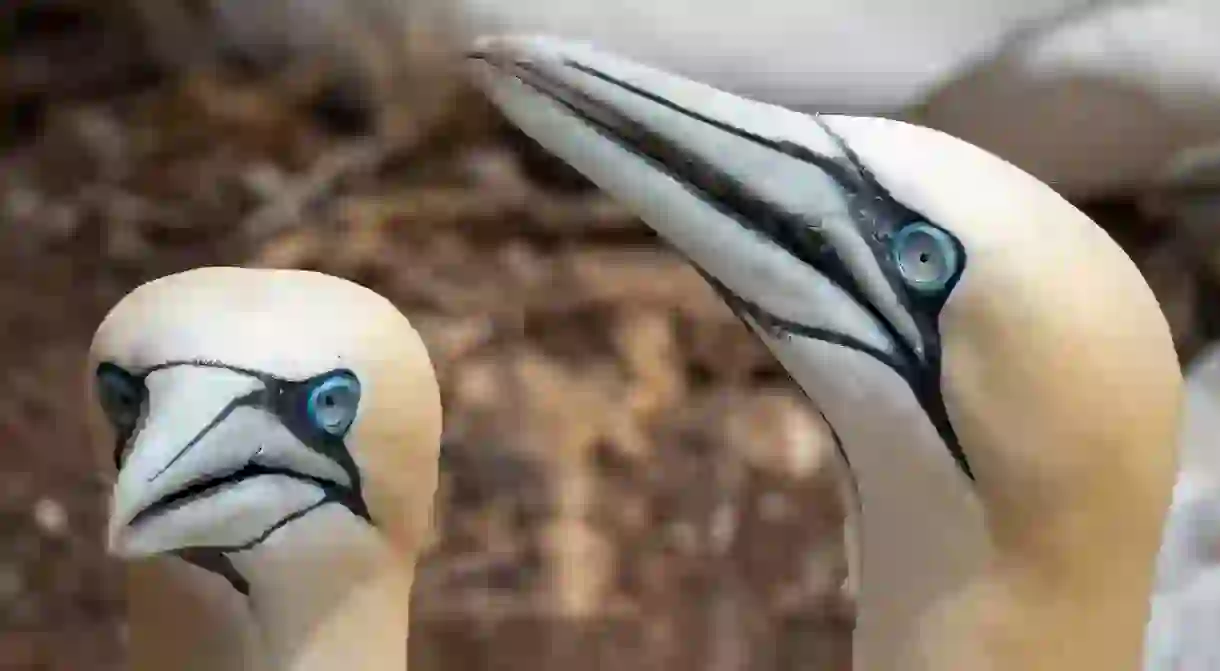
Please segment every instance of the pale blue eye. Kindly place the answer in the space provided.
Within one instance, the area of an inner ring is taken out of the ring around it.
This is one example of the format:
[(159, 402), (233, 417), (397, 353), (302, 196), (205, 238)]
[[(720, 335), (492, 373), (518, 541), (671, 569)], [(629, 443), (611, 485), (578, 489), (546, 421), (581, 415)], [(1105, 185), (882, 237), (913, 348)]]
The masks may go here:
[(902, 277), (908, 286), (917, 291), (932, 293), (942, 290), (955, 276), (959, 270), (960, 258), (959, 250), (949, 235), (940, 229), (923, 222), (915, 222), (894, 233), (891, 242), (891, 255)]
[(361, 392), (360, 384), (356, 377), (348, 372), (337, 372), (322, 380), (310, 391), (307, 402), (307, 415), (311, 423), (318, 429), (335, 436), (341, 436), (349, 429), (356, 416)]

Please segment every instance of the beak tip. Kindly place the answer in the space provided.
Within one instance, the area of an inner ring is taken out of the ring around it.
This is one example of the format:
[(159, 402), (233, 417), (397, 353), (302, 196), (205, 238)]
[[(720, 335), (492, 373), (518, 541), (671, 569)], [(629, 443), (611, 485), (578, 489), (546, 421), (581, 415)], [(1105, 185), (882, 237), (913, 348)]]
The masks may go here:
[(106, 534), (106, 553), (110, 556), (117, 559), (127, 561), (144, 559), (164, 552), (151, 544), (145, 533), (135, 533), (130, 526), (130, 522), (124, 521), (122, 517), (114, 517), (108, 526)]
[(549, 35), (522, 33), (520, 34), (487, 34), (479, 36), (472, 41), (466, 52), (467, 59), (489, 61), (495, 63), (525, 63), (554, 60), (560, 61), (567, 57), (591, 51), (592, 47), (580, 42), (575, 42)]
[(492, 57), (501, 50), (502, 37), (497, 35), (481, 35), (474, 39), (471, 43), (466, 53), (468, 59), (485, 60)]
[(138, 501), (123, 496), (123, 492), (117, 488), (112, 494), (105, 535), (107, 555), (123, 559), (129, 559), (138, 558), (143, 555), (137, 549), (132, 547), (131, 525), (134, 520), (140, 506)]
[(518, 60), (511, 49), (506, 45), (505, 38), (499, 36), (485, 35), (477, 38), (465, 52), (466, 61), (475, 83), (483, 88), (489, 87), (495, 78), (495, 71)]
[(467, 61), (490, 61), (494, 56), (495, 51), (494, 46), (494, 37), (485, 36), (481, 36), (474, 40), (466, 50), (464, 55)]
[(525, 55), (519, 45), (521, 38), (503, 35), (481, 35), (474, 40), (466, 52), (467, 59), (497, 63), (502, 63), (512, 60), (519, 60)]
[(106, 552), (109, 556), (121, 559), (130, 559), (130, 549), (126, 541), (125, 535), (126, 525), (118, 523), (117, 518), (112, 518), (106, 530)]
[(126, 556), (126, 532), (128, 524), (122, 512), (112, 507), (105, 533), (106, 547), (107, 553), (113, 556), (122, 557)]

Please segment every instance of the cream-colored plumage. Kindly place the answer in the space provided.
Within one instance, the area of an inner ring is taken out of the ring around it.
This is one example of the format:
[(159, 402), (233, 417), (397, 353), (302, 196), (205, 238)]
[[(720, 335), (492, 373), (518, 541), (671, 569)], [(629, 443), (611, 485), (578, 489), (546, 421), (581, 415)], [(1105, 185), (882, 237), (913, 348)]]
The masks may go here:
[[(438, 386), (424, 345), (405, 317), (384, 298), (354, 283), (314, 272), (205, 267), (163, 278), (137, 288), (114, 308), (97, 331), (90, 354), (90, 412), (98, 444), (111, 462), (117, 435), (122, 462), (111, 499), (110, 552), (131, 561), (129, 576), (131, 661), (133, 669), (308, 671), (405, 669), (409, 595), (416, 560), (429, 532), (437, 473), (441, 413)], [(336, 370), (358, 379), (358, 402), (349, 428), (331, 435), (308, 423), (345, 404), (345, 397), (321, 392)], [(135, 422), (103, 402), (116, 377), (144, 389)], [(238, 579), (185, 562), (172, 553), (200, 548), (240, 548), (224, 554)], [(244, 579), (248, 597), (236, 587)], [(215, 487), (199, 488), (210, 477)]]
[(480, 40), (472, 66), (494, 102), (524, 131), (635, 211), (698, 268), (807, 392), (834, 429), (849, 479), (848, 504), (855, 524), (853, 570), (859, 586), (854, 668), (858, 671), (1138, 670), (1156, 557), (1173, 484), (1181, 376), (1167, 325), (1152, 293), (1133, 263), (1099, 227), (1043, 183), (991, 154), (937, 131), (884, 119), (804, 115), (742, 98), (587, 47), (549, 38), (508, 37)]

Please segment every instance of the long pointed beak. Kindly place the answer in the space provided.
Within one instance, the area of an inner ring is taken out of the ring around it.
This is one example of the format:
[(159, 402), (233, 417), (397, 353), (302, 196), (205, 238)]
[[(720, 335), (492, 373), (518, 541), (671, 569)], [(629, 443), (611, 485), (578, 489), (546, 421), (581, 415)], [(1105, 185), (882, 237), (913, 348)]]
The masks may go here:
[(582, 46), (540, 37), (482, 38), (471, 55), (477, 79), (504, 114), (534, 139), (630, 207), (695, 265), (734, 307), (758, 327), (840, 334), (860, 347), (918, 362), (924, 357), (929, 329), (921, 326), (897, 291), (884, 237), (917, 216), (888, 197), (837, 134), (834, 125), (868, 120), (839, 117), (811, 117), (749, 100)]
[(148, 375), (149, 404), (138, 430), (118, 456), (120, 468), (112, 493), (108, 535), (110, 553), (130, 558), (189, 549), (238, 549), (257, 541), (283, 520), (317, 505), (327, 497), (327, 487), (347, 483), (343, 471), (323, 457), (301, 447), (292, 434), (259, 406), (268, 391), (262, 380), (222, 368), (178, 366)]
[(690, 261), (814, 399), (828, 378), (848, 382), (834, 387), (839, 410), (846, 416), (852, 404), (868, 403), (864, 387), (852, 382), (864, 369), (843, 363), (862, 353), (881, 362), (907, 384), (965, 476), (973, 475), (949, 421), (940, 389), (941, 369), (940, 312), (966, 268), (966, 250), (954, 233), (902, 203), (876, 176), (898, 181), (918, 195), (892, 157), (919, 151), (928, 132), (884, 119), (806, 115), (753, 101), (580, 45), (543, 37), (496, 37), (479, 40), (470, 56), (477, 80), (505, 115), (539, 143), (631, 209)]

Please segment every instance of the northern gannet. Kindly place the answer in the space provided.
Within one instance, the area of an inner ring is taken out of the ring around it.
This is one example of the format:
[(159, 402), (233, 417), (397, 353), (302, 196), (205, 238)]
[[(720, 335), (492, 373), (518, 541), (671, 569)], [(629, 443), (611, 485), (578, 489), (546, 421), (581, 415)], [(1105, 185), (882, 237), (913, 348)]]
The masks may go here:
[(842, 457), (852, 534), (848, 542), (858, 604), (854, 668), (858, 671), (1136, 670), (1140, 665), (1161, 532), (1174, 481), (1182, 377), (1168, 326), (1150, 289), (1130, 259), (1100, 228), (1044, 183), (990, 153), (935, 130), (891, 120), (842, 116), (808, 116), (746, 99), (577, 44), (540, 36), (481, 39), (471, 60), (478, 80), (506, 116), (542, 145), (633, 209), (699, 271), (772, 352), (827, 418)]
[(111, 497), (108, 538), (110, 552), (129, 561), (130, 668), (142, 671), (334, 671), (338, 669), (401, 671), (407, 668), (408, 601), (416, 560), (430, 531), (433, 498), (437, 483), (441, 411), (438, 387), (426, 349), (410, 323), (388, 300), (354, 283), (314, 272), (207, 267), (157, 279), (134, 290), (114, 307), (97, 330), (89, 355), (90, 416), (103, 457), (118, 472)]

